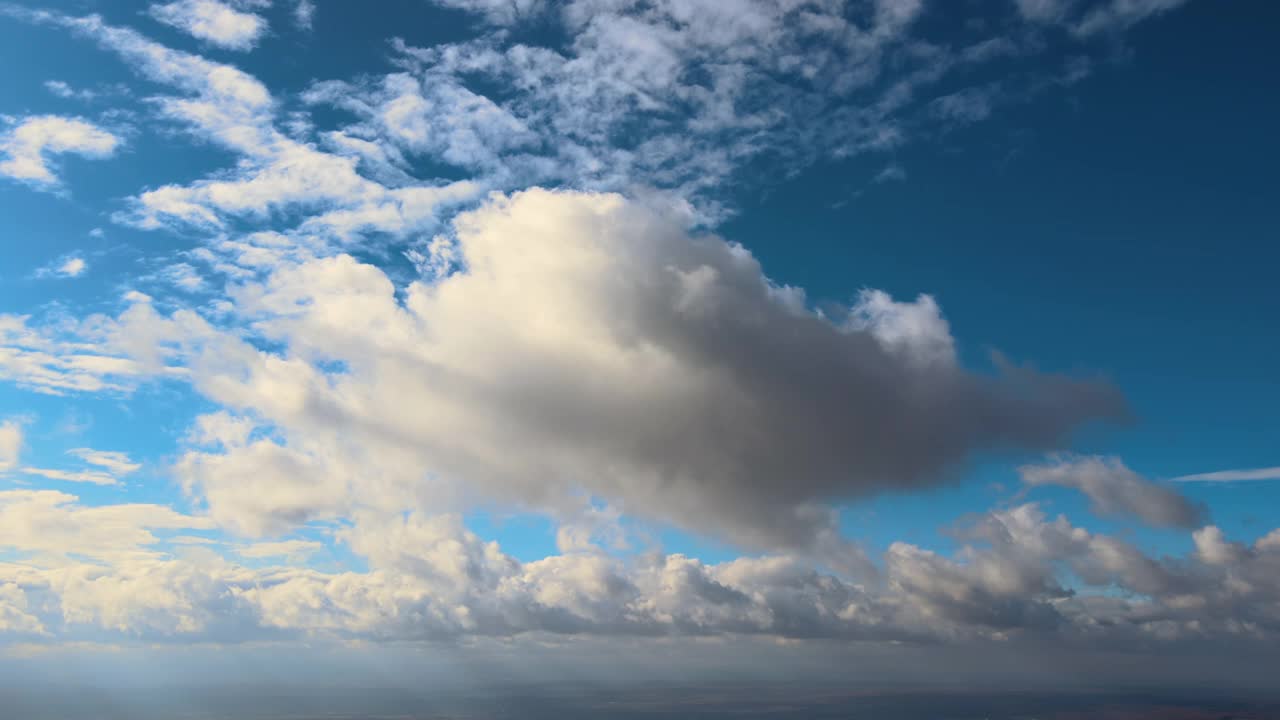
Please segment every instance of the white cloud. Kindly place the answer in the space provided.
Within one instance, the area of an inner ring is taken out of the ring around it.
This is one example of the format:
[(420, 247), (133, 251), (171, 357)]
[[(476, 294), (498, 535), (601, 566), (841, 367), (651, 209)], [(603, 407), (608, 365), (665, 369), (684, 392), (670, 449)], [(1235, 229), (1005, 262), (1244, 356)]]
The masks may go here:
[(171, 3), (152, 5), (149, 12), (156, 20), (181, 30), (196, 38), (226, 49), (245, 51), (253, 49), (267, 30), (267, 21), (257, 14), (242, 12), (219, 0), (177, 0)]
[(44, 83), (45, 88), (51, 93), (58, 97), (65, 99), (72, 99), (84, 101), (91, 101), (97, 97), (97, 93), (91, 90), (74, 88), (64, 81), (58, 80), (49, 80)]
[[(1207, 642), (1274, 643), (1280, 584), (1279, 530), (1250, 545), (1232, 541), (1212, 525), (1193, 533), (1195, 550), (1185, 557), (1153, 559), (1118, 538), (1086, 532), (1061, 517), (1049, 520), (1034, 503), (987, 513), (962, 532), (965, 544), (952, 558), (899, 542), (885, 553), (886, 582), (859, 586), (815, 570), (792, 557), (774, 556), (707, 564), (688, 556), (643, 554), (626, 559), (586, 553), (521, 562), (467, 530), (457, 516), (357, 515), (341, 539), (370, 565), (365, 572), (327, 572), (275, 565), (251, 570), (218, 554), (218, 544), (183, 535), (163, 540), (151, 530), (206, 528), (204, 521), (150, 505), (80, 507), (72, 496), (46, 491), (0, 491), (0, 546), (19, 552), (21, 560), (0, 565), (0, 638), (40, 631), (67, 643), (82, 637), (237, 642), (294, 637), (405, 641), (526, 635), (677, 636), (761, 635), (800, 639), (840, 639), (871, 643), (945, 643), (977, 649), (994, 640), (1031, 653), (1037, 648), (1140, 646), (1155, 652)], [(304, 555), (318, 549), (312, 540), (227, 547), (229, 552), (258, 559)], [(177, 558), (157, 548), (176, 545)]]
[(75, 448), (68, 451), (69, 454), (79, 458), (88, 464), (103, 468), (118, 477), (134, 473), (141, 468), (141, 464), (134, 462), (126, 452), (96, 450), (89, 448)]
[(56, 272), (64, 277), (77, 277), (82, 274), (87, 270), (88, 266), (87, 262), (81, 257), (71, 257), (57, 267)]
[(118, 480), (111, 473), (93, 470), (72, 471), (48, 468), (42, 468), (25, 466), (20, 468), (20, 472), (27, 475), (34, 475), (49, 479), (67, 482), (84, 483), (109, 486), (118, 484)]
[(57, 567), (67, 564), (73, 556), (109, 563), (158, 557), (159, 552), (152, 547), (160, 541), (149, 531), (175, 529), (209, 529), (213, 524), (206, 519), (183, 515), (166, 506), (147, 504), (127, 504), (92, 507), (79, 504), (77, 496), (50, 490), (0, 490), (0, 547), (32, 555), (24, 562), (38, 566)]
[(0, 421), (0, 473), (4, 473), (13, 469), (18, 465), (23, 444), (23, 431), (22, 424), (15, 420)]
[(1270, 480), (1280, 479), (1280, 467), (1228, 470), (1180, 476), (1170, 479), (1175, 482), (1232, 482)]
[[(1049, 446), (1076, 424), (1120, 411), (1112, 389), (1013, 369), (1003, 378), (981, 379), (955, 367), (950, 331), (931, 298), (898, 304), (886, 296), (867, 294), (846, 324), (833, 323), (804, 308), (800, 291), (773, 286), (749, 252), (713, 236), (690, 237), (670, 215), (615, 196), (529, 191), (462, 215), (456, 222), (458, 271), (432, 284), (413, 283), (402, 301), (384, 272), (346, 256), (304, 262), (233, 290), (233, 309), (282, 353), (218, 345), (221, 356), (203, 355), (191, 362), (195, 387), (219, 404), (255, 419), (271, 435), (218, 441), (219, 448), (191, 450), (177, 463), (177, 475), (221, 523), (252, 534), (279, 532), (301, 522), (338, 518), (360, 503), (385, 504), (387, 509), (473, 496), (556, 512), (577, 513), (581, 490), (627, 513), (651, 517), (760, 548), (790, 548), (856, 566), (859, 556), (836, 532), (828, 500), (932, 483), (972, 450), (995, 445)], [(272, 480), (257, 487), (241, 482), (246, 473)]]
[(301, 30), (309, 31), (313, 28), (314, 18), (316, 9), (313, 0), (297, 0), (294, 7), (293, 16), (295, 24)]
[(83, 257), (77, 254), (63, 257), (44, 267), (38, 269), (35, 273), (35, 277), (40, 278), (54, 277), (61, 278), (73, 278), (78, 277), (88, 270), (89, 264)]
[(251, 559), (278, 558), (294, 562), (305, 559), (309, 556), (323, 549), (324, 545), (318, 541), (296, 540), (287, 540), (283, 541), (254, 543), (236, 548), (235, 552), (242, 557)]
[(49, 115), (37, 115), (22, 118), (0, 138), (0, 174), (45, 188), (58, 186), (59, 180), (51, 163), (51, 156), (62, 154), (74, 154), (96, 159), (111, 157), (120, 143), (120, 139), (111, 133), (83, 119)]
[(95, 314), (79, 321), (39, 322), (33, 325), (30, 317), (0, 314), (0, 378), (38, 392), (56, 395), (72, 392), (126, 392), (143, 380), (155, 377), (179, 377), (186, 373), (185, 369), (170, 364), (180, 340), (197, 343), (210, 337), (209, 325), (192, 311), (180, 311), (169, 317), (161, 317), (150, 304), (150, 298), (132, 291), (126, 297), (128, 307), (115, 318)]
[(1090, 457), (1065, 457), (1048, 464), (1024, 466), (1018, 469), (1023, 482), (1032, 486), (1055, 485), (1074, 488), (1086, 494), (1092, 502), (1094, 511), (1104, 515), (1131, 515), (1158, 526), (1193, 527), (1203, 523), (1205, 512), (1175, 491), (1145, 478), (1129, 469), (1119, 458)]

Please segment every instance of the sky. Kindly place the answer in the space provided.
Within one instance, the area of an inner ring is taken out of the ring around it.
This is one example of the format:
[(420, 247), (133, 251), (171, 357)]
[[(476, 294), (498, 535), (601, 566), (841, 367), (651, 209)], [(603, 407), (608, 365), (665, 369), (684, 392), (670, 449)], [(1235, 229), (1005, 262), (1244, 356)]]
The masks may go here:
[(385, 0), (375, 5), (311, 0), (0, 3), (0, 665), (22, 677), (116, 680), (124, 686), (267, 676), (294, 683), (456, 681), (741, 677), (876, 683), (1260, 687), (1280, 633), (1280, 438), (1275, 285), (1280, 109), (1273, 84), (1275, 5), (1195, 0)]

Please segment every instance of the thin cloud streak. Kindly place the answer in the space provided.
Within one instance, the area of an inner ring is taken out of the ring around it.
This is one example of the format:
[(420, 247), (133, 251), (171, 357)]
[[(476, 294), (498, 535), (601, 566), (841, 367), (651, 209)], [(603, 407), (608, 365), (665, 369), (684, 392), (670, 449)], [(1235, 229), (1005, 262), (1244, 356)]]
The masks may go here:
[(1280, 466), (1263, 468), (1247, 469), (1238, 469), (1188, 475), (1171, 478), (1171, 482), (1209, 482), (1220, 483), (1273, 480), (1280, 480)]

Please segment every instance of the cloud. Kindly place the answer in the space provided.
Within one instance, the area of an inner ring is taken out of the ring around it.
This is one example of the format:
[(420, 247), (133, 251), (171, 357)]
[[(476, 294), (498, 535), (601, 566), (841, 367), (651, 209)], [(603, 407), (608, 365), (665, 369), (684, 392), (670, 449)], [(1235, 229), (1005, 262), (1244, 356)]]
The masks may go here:
[(88, 266), (87, 262), (81, 257), (73, 257), (68, 259), (56, 268), (56, 272), (63, 277), (76, 277), (82, 274), (87, 270)]
[(545, 9), (546, 5), (545, 0), (432, 0), (436, 5), (464, 10), (484, 16), (488, 21), (496, 25), (511, 25), (534, 16)]
[(22, 424), (15, 420), (0, 421), (0, 473), (5, 473), (15, 468), (18, 464), (23, 444), (23, 431)]
[(120, 143), (120, 138), (84, 119), (49, 115), (25, 116), (0, 137), (0, 174), (46, 189), (58, 186), (60, 182), (51, 163), (51, 155), (74, 154), (95, 159), (111, 157)]
[(148, 296), (131, 290), (124, 298), (125, 308), (117, 316), (92, 315), (82, 319), (46, 318), (33, 322), (30, 316), (0, 314), (0, 378), (37, 392), (54, 395), (76, 392), (126, 393), (144, 380), (184, 376), (187, 371), (173, 363), (179, 342), (197, 344), (214, 336), (209, 324), (195, 312), (182, 309), (165, 318), (155, 311)]
[(1183, 5), (1188, 0), (1111, 0), (1089, 10), (1079, 21), (1072, 30), (1083, 37), (1106, 32), (1119, 32), (1151, 17), (1165, 13)]
[(284, 541), (255, 543), (239, 547), (235, 552), (242, 557), (252, 559), (279, 558), (291, 561), (301, 560), (323, 549), (324, 545), (318, 541), (295, 540), (286, 540)]
[(49, 80), (44, 83), (45, 88), (51, 93), (63, 99), (75, 99), (85, 101), (90, 101), (96, 98), (99, 93), (86, 89), (76, 89), (72, 87), (64, 81), (58, 80)]
[(130, 29), (108, 25), (97, 16), (73, 17), (51, 12), (7, 10), (31, 21), (59, 25), (90, 37), (121, 56), (143, 76), (182, 91), (185, 95), (152, 98), (164, 118), (186, 124), (197, 134), (243, 156), (234, 169), (187, 185), (167, 184), (147, 190), (132, 200), (130, 210), (117, 214), (116, 220), (153, 230), (172, 225), (217, 231), (223, 229), (228, 218), (266, 223), (282, 211), (302, 210), (308, 218), (304, 230), (344, 241), (359, 233), (387, 233), (399, 235), (431, 228), (441, 209), (475, 198), (484, 186), (470, 180), (389, 187), (359, 175), (355, 158), (327, 153), (280, 132), (275, 126), (275, 101), (265, 86), (255, 78), (234, 67), (162, 46)]
[(1027, 465), (1018, 469), (1023, 482), (1031, 486), (1055, 485), (1077, 489), (1088, 496), (1095, 512), (1106, 515), (1128, 515), (1137, 517), (1153, 525), (1190, 528), (1203, 524), (1205, 511), (1172, 489), (1157, 484), (1132, 471), (1118, 458), (1091, 456), (1087, 457), (1065, 457), (1045, 465)]
[(257, 14), (242, 12), (219, 0), (177, 0), (171, 3), (152, 5), (149, 12), (156, 20), (181, 30), (196, 38), (225, 49), (244, 51), (252, 50), (267, 30), (267, 21)]
[(50, 490), (0, 490), (0, 547), (32, 555), (24, 561), (35, 566), (57, 567), (66, 564), (73, 556), (108, 563), (118, 563), (157, 557), (159, 552), (151, 547), (160, 541), (149, 531), (175, 529), (209, 529), (213, 524), (206, 519), (188, 516), (165, 506), (148, 504), (124, 504), (90, 507), (79, 504), (77, 496)]
[(142, 466), (131, 459), (126, 452), (96, 450), (89, 448), (75, 448), (68, 451), (69, 454), (79, 458), (88, 464), (103, 468), (117, 476), (122, 476), (134, 473)]
[[(410, 503), (469, 494), (553, 512), (578, 511), (581, 491), (617, 506), (620, 512), (666, 521), (756, 548), (789, 548), (851, 563), (856, 552), (840, 539), (828, 501), (939, 483), (973, 452), (986, 449), (1053, 446), (1081, 422), (1120, 416), (1123, 403), (1108, 386), (1011, 368), (992, 378), (972, 375), (956, 365), (948, 327), (931, 297), (904, 304), (870, 292), (837, 323), (807, 309), (801, 290), (774, 285), (747, 250), (713, 236), (689, 236), (669, 213), (615, 196), (535, 190), (491, 201), (455, 221), (457, 272), (431, 284), (411, 283), (402, 301), (384, 272), (346, 256), (307, 261), (233, 290), (234, 309), (283, 354), (237, 350), (191, 362), (197, 388), (218, 403), (261, 424), (270, 436), (229, 438), (182, 456), (175, 471), (218, 521), (252, 534), (278, 532), (294, 524), (339, 516), (358, 502)], [(240, 482), (246, 472), (273, 479), (259, 488)]]
[(109, 486), (118, 484), (118, 480), (109, 473), (94, 470), (72, 471), (24, 466), (19, 471), (26, 475), (33, 475), (55, 480), (67, 482), (84, 483)]
[(1231, 482), (1269, 480), (1280, 479), (1280, 467), (1271, 467), (1267, 468), (1244, 469), (1220, 471), (1188, 475), (1171, 478), (1172, 482)]
[[(980, 61), (980, 56), (914, 40), (909, 33), (923, 6), (917, 2), (880, 2), (855, 21), (836, 3), (794, 3), (771, 0), (624, 2), (513, 3), (452, 1), (437, 4), (469, 9), (501, 27), (535, 21), (556, 24), (571, 41), (559, 47), (511, 42), (505, 28), (466, 42), (416, 48), (398, 42), (403, 70), (372, 81), (318, 83), (309, 98), (355, 111), (363, 121), (344, 129), (345, 134), (481, 172), (490, 186), (504, 189), (543, 185), (628, 192), (636, 187), (659, 187), (689, 201), (702, 219), (713, 223), (727, 211), (720, 196), (725, 181), (745, 164), (765, 154), (791, 169), (824, 157), (841, 157), (895, 145), (916, 105), (914, 93), (955, 69)], [(902, 78), (880, 83), (886, 65), (903, 67)]]
[(295, 24), (299, 29), (306, 31), (310, 31), (313, 27), (315, 11), (315, 6), (313, 0), (297, 0), (294, 7), (293, 16)]
[[(1153, 559), (1122, 540), (1077, 528), (1063, 517), (1049, 518), (1034, 503), (989, 512), (973, 520), (953, 558), (897, 542), (884, 555), (885, 583), (857, 585), (818, 571), (794, 557), (769, 556), (709, 564), (681, 554), (643, 554), (627, 558), (581, 553), (521, 562), (465, 528), (458, 515), (357, 515), (339, 539), (369, 563), (366, 572), (327, 572), (287, 566), (245, 567), (217, 553), (219, 546), (181, 535), (163, 541), (150, 530), (207, 527), (201, 520), (145, 504), (82, 508), (72, 496), (46, 491), (9, 491), (0, 496), (0, 546), (18, 551), (22, 560), (0, 565), (0, 618), (10, 618), (0, 637), (40, 631), (65, 643), (81, 638), (235, 643), (298, 638), (397, 642), (516, 636), (680, 637), (750, 636), (857, 641), (874, 646), (927, 645), (936, 653), (940, 642), (975, 653), (996, 643), (1026, 655), (1049, 647), (1056, 656), (1079, 648), (1191, 652), (1223, 641), (1236, 650), (1267, 647), (1276, 640), (1275, 605), (1280, 596), (1280, 530), (1249, 545), (1232, 541), (1213, 525), (1193, 533), (1194, 551), (1183, 557)], [(231, 553), (260, 559), (316, 549), (311, 540), (228, 547)], [(177, 547), (177, 557), (158, 549), (166, 543)]]
[(876, 184), (905, 181), (908, 177), (904, 167), (896, 163), (890, 163), (874, 176), (872, 182)]
[(47, 266), (38, 269), (34, 275), (38, 278), (56, 277), (61, 278), (76, 278), (88, 270), (89, 264), (82, 256), (74, 254), (61, 258)]

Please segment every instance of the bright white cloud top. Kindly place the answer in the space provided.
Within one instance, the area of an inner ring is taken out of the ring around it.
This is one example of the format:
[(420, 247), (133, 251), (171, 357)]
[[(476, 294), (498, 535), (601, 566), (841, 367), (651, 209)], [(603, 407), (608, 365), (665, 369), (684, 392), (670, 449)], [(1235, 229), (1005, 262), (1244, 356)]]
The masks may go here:
[(153, 5), (149, 11), (156, 20), (181, 30), (196, 38), (221, 48), (242, 51), (251, 50), (268, 28), (266, 20), (257, 14), (244, 12), (218, 0), (178, 0), (169, 3)]

